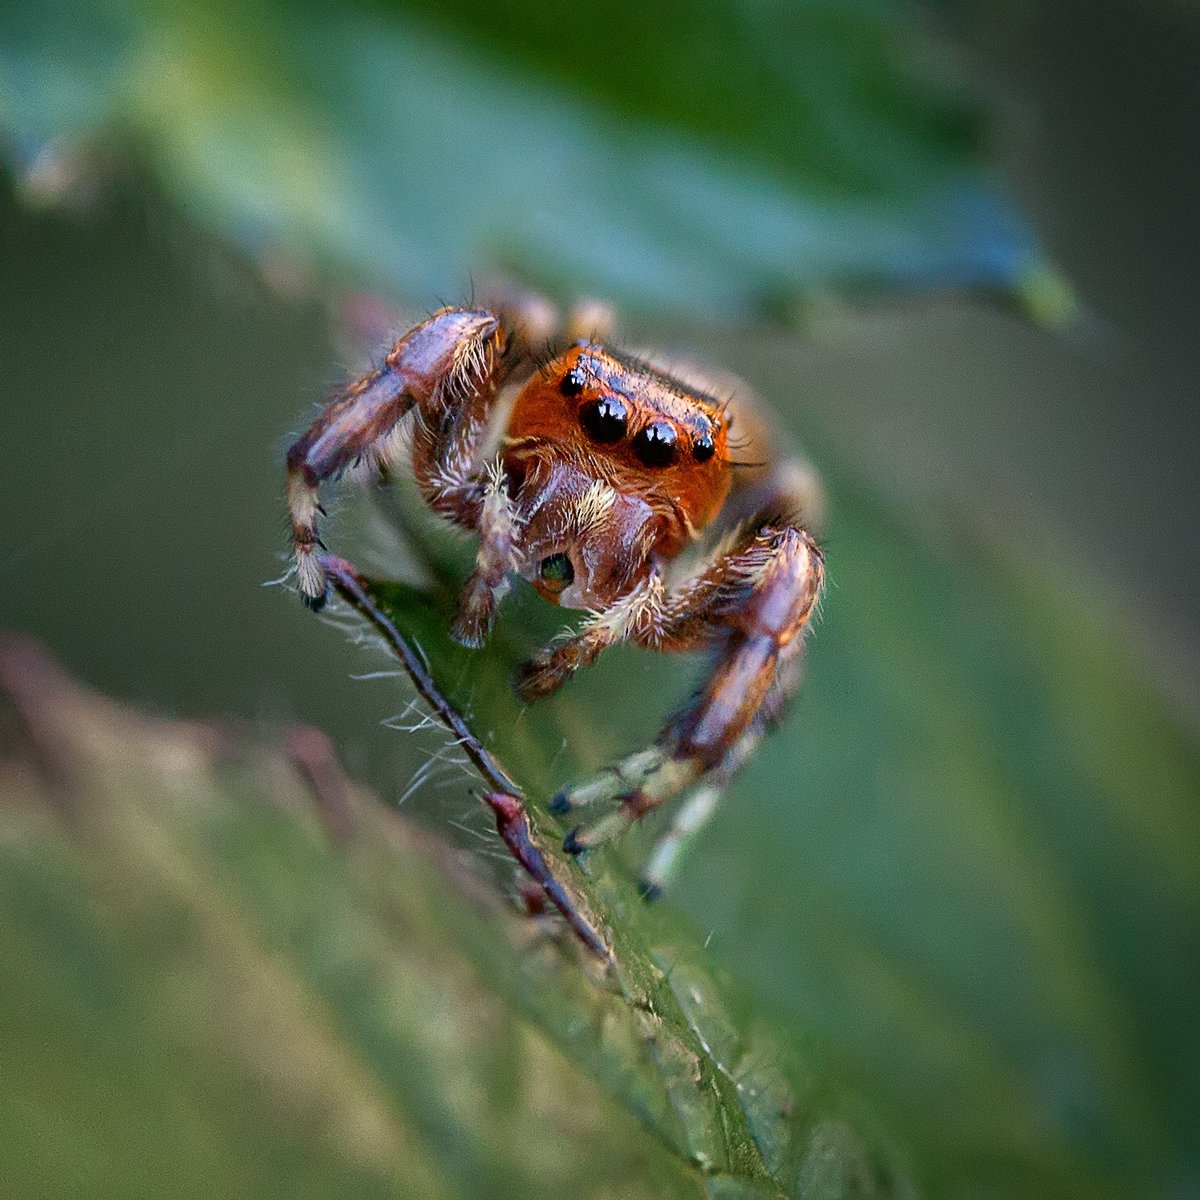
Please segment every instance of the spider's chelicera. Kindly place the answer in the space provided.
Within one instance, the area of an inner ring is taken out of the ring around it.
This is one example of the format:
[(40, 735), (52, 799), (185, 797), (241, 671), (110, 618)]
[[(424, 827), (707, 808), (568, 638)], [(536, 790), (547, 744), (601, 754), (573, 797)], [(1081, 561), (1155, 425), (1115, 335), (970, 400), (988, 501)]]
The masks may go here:
[[(512, 574), (525, 578), (550, 602), (588, 612), (578, 631), (556, 640), (521, 668), (515, 686), (528, 701), (548, 695), (608, 647), (623, 640), (661, 651), (709, 650), (712, 666), (701, 688), (649, 748), (554, 798), (551, 808), (564, 813), (602, 803), (608, 811), (567, 835), (565, 846), (576, 853), (605, 840), (664, 802), (686, 796), (643, 870), (648, 892), (659, 891), (685, 838), (707, 819), (723, 789), (797, 685), (804, 634), (822, 592), (823, 556), (804, 524), (812, 519), (818, 490), (808, 465), (775, 456), (742, 386), (723, 380), (724, 403), (715, 398), (718, 388), (691, 369), (668, 369), (606, 349), (597, 336), (572, 341), (571, 323), (550, 339), (557, 348), (547, 362), (532, 355), (535, 318), (516, 303), (489, 309), (443, 308), (404, 335), (375, 369), (339, 392), (287, 454), (287, 490), (300, 595), (315, 609), (326, 600), (327, 581), (318, 556), (319, 487), (360, 458), (388, 470), (404, 454), (431, 509), (480, 535), (475, 568), (463, 591), (452, 634), (466, 646), (480, 646), (490, 632), (496, 607)], [(703, 558), (686, 554), (706, 537), (711, 548)], [(409, 439), (395, 437), (403, 421), (410, 427)]]

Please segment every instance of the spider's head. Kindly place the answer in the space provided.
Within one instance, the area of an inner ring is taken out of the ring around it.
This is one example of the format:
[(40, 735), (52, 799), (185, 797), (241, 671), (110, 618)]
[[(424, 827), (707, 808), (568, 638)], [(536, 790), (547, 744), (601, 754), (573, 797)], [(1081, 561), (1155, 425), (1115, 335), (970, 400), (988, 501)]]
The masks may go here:
[(536, 558), (530, 544), (527, 575), (548, 596), (567, 606), (601, 608), (627, 593), (644, 575), (651, 548), (665, 560), (679, 553), (719, 512), (730, 489), (729, 418), (721, 401), (643, 360), (625, 357), (592, 343), (578, 343), (547, 364), (527, 382), (516, 399), (506, 430), (505, 461), (514, 476), (524, 476), (523, 507), (532, 517), (527, 542), (540, 542)]
[(521, 536), (525, 567), (522, 572), (545, 598), (566, 608), (604, 610), (625, 594), (645, 575), (658, 527), (654, 510), (641, 495), (622, 491), (575, 464), (559, 460), (536, 472), (536, 486), (525, 488), (525, 522)]

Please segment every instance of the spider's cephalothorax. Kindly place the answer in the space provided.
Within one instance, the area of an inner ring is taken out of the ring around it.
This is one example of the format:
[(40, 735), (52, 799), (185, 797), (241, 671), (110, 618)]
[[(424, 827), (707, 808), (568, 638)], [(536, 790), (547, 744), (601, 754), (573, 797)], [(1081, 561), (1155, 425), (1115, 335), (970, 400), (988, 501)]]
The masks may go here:
[(589, 342), (572, 347), (535, 374), (518, 394), (508, 425), (500, 462), (522, 499), (524, 573), (545, 597), (571, 608), (606, 609), (647, 579), (654, 561), (672, 560), (710, 522), (728, 495), (731, 470), (726, 451), (726, 420), (717, 403), (636, 361), (628, 360)]
[[(534, 321), (527, 308), (441, 309), (401, 338), (378, 367), (338, 394), (288, 453), (288, 495), (300, 593), (313, 608), (323, 604), (327, 585), (317, 554), (318, 486), (363, 457), (386, 469), (406, 443), (394, 435), (411, 411), (411, 470), (432, 509), (480, 534), (475, 570), (464, 590), (453, 634), (466, 645), (482, 644), (511, 574), (523, 576), (548, 600), (589, 613), (578, 631), (553, 643), (521, 669), (516, 687), (527, 700), (549, 694), (611, 644), (625, 640), (663, 651), (710, 649), (714, 665), (702, 689), (649, 750), (640, 751), (595, 779), (557, 795), (551, 806), (561, 813), (606, 800), (613, 811), (568, 835), (566, 846), (576, 853), (604, 839), (670, 798), (691, 792), (645, 867), (647, 890), (660, 889), (683, 839), (707, 817), (724, 787), (796, 684), (803, 636), (823, 586), (823, 556), (800, 520), (811, 519), (817, 493), (811, 470), (794, 460), (775, 461), (743, 394), (722, 404), (691, 370), (670, 370), (605, 349), (593, 336), (569, 343), (569, 326), (551, 359), (536, 364), (529, 352)], [(714, 527), (722, 536), (706, 558), (682, 573), (674, 570), (684, 552)], [(732, 462), (730, 431), (736, 421), (740, 452), (764, 461)]]

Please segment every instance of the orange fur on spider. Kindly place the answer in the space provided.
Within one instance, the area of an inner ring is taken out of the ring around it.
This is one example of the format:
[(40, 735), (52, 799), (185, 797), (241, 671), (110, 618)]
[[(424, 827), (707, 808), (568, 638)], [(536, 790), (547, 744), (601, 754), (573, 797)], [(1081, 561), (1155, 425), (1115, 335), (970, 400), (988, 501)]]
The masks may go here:
[(552, 446), (558, 458), (571, 458), (600, 475), (623, 495), (641, 497), (660, 515), (657, 550), (672, 555), (697, 536), (718, 514), (732, 486), (728, 454), (728, 424), (719, 402), (640, 361), (618, 355), (593, 343), (572, 346), (533, 376), (517, 398), (507, 427), (506, 456), (516, 458)]

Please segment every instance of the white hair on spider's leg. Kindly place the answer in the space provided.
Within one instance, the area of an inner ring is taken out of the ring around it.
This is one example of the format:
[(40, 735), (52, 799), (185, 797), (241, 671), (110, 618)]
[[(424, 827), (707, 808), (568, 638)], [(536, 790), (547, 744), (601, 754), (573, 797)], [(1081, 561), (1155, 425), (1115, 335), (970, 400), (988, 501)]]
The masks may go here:
[(298, 568), (293, 554), (287, 557), (287, 563), (286, 568), (282, 574), (275, 578), (264, 581), (260, 583), (260, 587), (266, 588), (282, 586), (288, 583), (296, 574)]
[(649, 576), (607, 609), (593, 611), (583, 629), (602, 633), (617, 640), (623, 640), (632, 635), (640, 635), (652, 646), (661, 634), (660, 628), (665, 591), (664, 579), (656, 573)]
[(325, 572), (313, 551), (309, 549), (298, 552), (296, 558), (296, 575), (301, 592), (306, 596), (319, 597), (324, 593), (326, 586)]
[(446, 400), (456, 405), (468, 402), (475, 391), (492, 370), (496, 347), (492, 337), (477, 335), (462, 339), (453, 349), (453, 364), (437, 385), (440, 394), (438, 401)]

